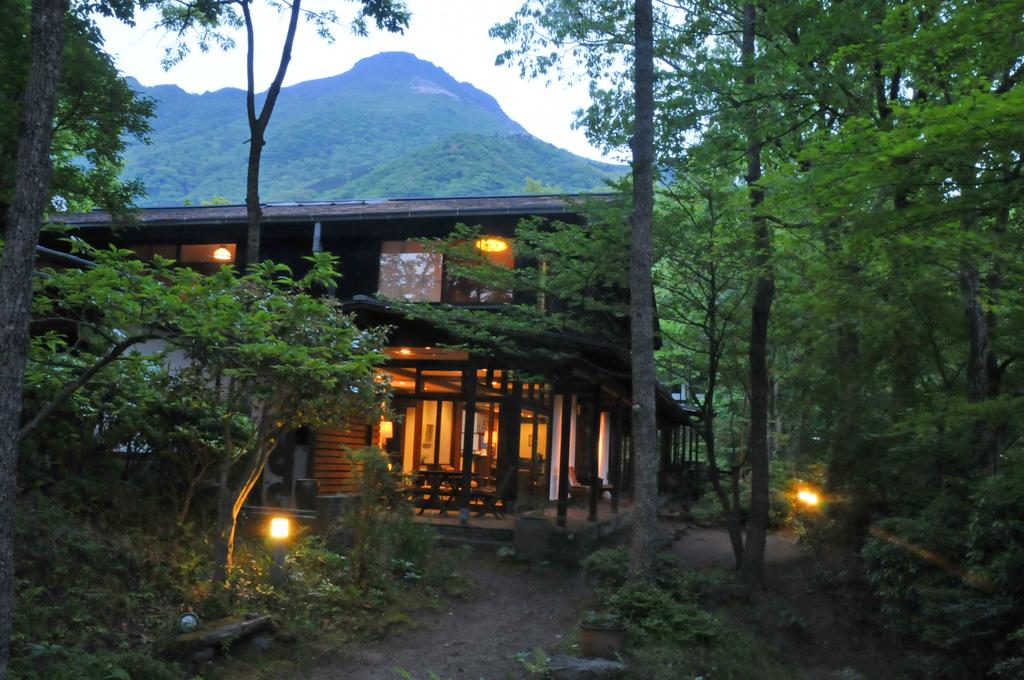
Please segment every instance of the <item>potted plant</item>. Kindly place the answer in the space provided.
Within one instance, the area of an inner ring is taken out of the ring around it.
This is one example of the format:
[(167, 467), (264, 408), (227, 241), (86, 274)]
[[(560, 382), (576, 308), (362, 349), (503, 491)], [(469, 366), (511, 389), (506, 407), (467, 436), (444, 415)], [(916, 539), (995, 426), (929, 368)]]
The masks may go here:
[(624, 647), (626, 635), (626, 626), (618, 616), (610, 612), (599, 612), (589, 611), (584, 617), (580, 624), (580, 647), (583, 657), (595, 658), (616, 659)]

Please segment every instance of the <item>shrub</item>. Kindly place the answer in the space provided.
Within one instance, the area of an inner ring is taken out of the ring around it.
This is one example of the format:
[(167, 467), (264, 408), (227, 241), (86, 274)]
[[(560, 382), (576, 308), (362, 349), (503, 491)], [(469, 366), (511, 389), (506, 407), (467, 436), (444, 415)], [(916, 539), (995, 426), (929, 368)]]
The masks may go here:
[(434, 543), (434, 535), (430, 528), (416, 524), (412, 519), (411, 509), (398, 489), (399, 477), (388, 469), (388, 460), (378, 448), (367, 448), (353, 454), (353, 465), (360, 470), (358, 499), (342, 517), (341, 531), (350, 538), (349, 556), (351, 573), (354, 581), (362, 586), (374, 585), (383, 577), (397, 570), (404, 577), (423, 574)]
[(704, 610), (696, 601), (676, 598), (663, 589), (651, 584), (638, 583), (624, 585), (609, 596), (605, 603), (608, 610), (627, 623), (631, 634), (642, 640), (656, 640), (682, 646), (696, 642), (704, 642), (720, 634), (721, 625), (716, 616)]
[(1024, 503), (1024, 464), (1011, 460), (999, 473), (975, 482), (953, 481), (917, 514), (885, 520), (876, 524), (862, 551), (867, 577), (877, 592), (887, 627), (923, 647), (923, 658), (935, 658), (923, 674), (944, 677), (1006, 673), (1013, 667), (1013, 658), (1024, 654), (1024, 623), (1024, 521), (1019, 512)]

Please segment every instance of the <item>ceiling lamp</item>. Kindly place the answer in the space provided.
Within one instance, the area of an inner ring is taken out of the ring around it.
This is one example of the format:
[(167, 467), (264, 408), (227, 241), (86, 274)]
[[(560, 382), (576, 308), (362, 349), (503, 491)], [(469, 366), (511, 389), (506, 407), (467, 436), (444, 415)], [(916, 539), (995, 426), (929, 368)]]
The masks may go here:
[(484, 252), (493, 253), (503, 252), (509, 248), (508, 242), (500, 238), (492, 237), (485, 237), (477, 240), (475, 243), (476, 248)]
[(214, 251), (212, 256), (214, 260), (225, 262), (233, 260), (233, 254), (227, 247), (223, 246), (218, 246)]

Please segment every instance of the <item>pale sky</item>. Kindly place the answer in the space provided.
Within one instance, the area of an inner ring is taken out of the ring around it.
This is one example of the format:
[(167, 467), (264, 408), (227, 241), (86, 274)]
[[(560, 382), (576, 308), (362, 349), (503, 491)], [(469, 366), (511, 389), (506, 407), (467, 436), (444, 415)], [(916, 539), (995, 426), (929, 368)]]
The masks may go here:
[[(330, 45), (316, 35), (311, 25), (300, 25), (285, 85), (336, 75), (349, 70), (357, 60), (384, 51), (407, 51), (448, 71), (456, 80), (471, 83), (495, 97), (506, 113), (536, 137), (582, 156), (602, 160), (600, 152), (589, 145), (582, 131), (572, 129), (573, 111), (588, 105), (587, 82), (570, 80), (546, 84), (541, 80), (520, 80), (517, 68), (494, 66), (494, 59), (505, 47), (501, 41), (488, 37), (488, 28), (512, 16), (523, 0), (406, 0), (412, 15), (409, 29), (402, 36), (371, 30), (369, 37), (352, 36), (348, 24), (357, 2), (330, 3), (337, 8), (341, 24), (334, 29), (335, 42)], [(245, 88), (245, 35), (239, 31), (235, 48), (224, 53), (216, 48), (205, 54), (196, 49), (181, 63), (166, 72), (160, 64), (164, 48), (174, 44), (173, 37), (154, 29), (155, 13), (139, 14), (135, 29), (111, 20), (99, 21), (108, 49), (121, 71), (148, 86), (172, 83), (194, 94), (226, 87)], [(258, 90), (266, 89), (276, 69), (287, 18), (261, 3), (254, 14), (256, 37), (256, 77)], [(623, 159), (603, 158), (618, 163)], [(310, 0), (305, 6), (317, 7)]]

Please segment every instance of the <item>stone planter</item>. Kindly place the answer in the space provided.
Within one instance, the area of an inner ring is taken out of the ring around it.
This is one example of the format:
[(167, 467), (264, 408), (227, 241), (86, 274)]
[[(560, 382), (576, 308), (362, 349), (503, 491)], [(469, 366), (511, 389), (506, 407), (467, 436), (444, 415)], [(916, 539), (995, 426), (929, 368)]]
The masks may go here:
[(535, 563), (543, 562), (547, 557), (552, 526), (550, 522), (542, 516), (534, 516), (524, 515), (517, 518), (514, 527), (514, 542), (517, 559)]
[(626, 637), (626, 629), (624, 625), (595, 624), (584, 622), (580, 624), (580, 647), (581, 653), (584, 657), (593, 658), (616, 659), (623, 650)]

